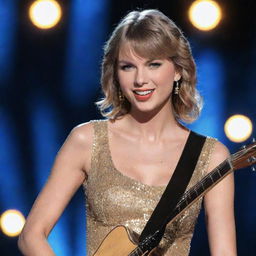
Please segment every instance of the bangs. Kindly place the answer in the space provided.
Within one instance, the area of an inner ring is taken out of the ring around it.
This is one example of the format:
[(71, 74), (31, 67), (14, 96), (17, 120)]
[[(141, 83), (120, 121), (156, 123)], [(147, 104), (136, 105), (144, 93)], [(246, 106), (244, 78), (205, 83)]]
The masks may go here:
[(131, 31), (128, 30), (122, 39), (122, 46), (120, 50), (124, 50), (125, 53), (128, 53), (130, 51), (134, 52), (137, 55), (143, 58), (148, 59), (166, 59), (174, 57), (175, 50), (170, 39), (166, 36), (155, 31), (143, 30), (139, 29), (135, 29)]

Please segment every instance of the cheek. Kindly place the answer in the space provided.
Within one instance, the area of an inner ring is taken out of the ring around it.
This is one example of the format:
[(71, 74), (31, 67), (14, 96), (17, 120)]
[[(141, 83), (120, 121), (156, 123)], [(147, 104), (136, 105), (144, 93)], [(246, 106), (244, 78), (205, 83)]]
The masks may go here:
[(164, 72), (162, 72), (155, 77), (156, 81), (159, 85), (172, 87), (174, 79), (174, 73), (169, 69)]
[(127, 88), (131, 86), (131, 82), (132, 80), (131, 75), (128, 74), (130, 73), (118, 72), (118, 81), (121, 88), (123, 89)]

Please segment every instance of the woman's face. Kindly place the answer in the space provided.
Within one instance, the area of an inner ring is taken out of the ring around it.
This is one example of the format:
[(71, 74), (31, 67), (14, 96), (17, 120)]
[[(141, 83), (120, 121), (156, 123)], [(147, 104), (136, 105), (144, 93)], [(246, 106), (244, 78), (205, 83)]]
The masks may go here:
[(120, 51), (117, 66), (117, 75), (120, 87), (124, 95), (131, 104), (131, 111), (137, 110), (135, 111), (149, 112), (167, 105), (171, 105), (170, 97), (173, 89), (173, 82), (180, 79), (179, 73), (175, 71), (174, 63), (167, 59), (155, 59), (151, 60), (139, 56), (128, 46), (123, 46)]

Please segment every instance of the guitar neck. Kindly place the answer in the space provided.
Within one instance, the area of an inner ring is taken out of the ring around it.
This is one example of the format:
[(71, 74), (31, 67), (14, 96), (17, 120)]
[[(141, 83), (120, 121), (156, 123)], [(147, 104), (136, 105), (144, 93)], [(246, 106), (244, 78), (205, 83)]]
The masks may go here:
[(202, 180), (192, 187), (185, 193), (184, 194), (179, 202), (176, 207), (172, 215), (171, 217), (170, 215), (169, 222), (177, 217), (186, 209), (193, 203), (204, 195), (209, 190), (218, 183), (225, 177), (230, 173), (234, 170), (233, 169), (231, 163), (229, 159), (227, 159), (223, 162), (204, 177)]

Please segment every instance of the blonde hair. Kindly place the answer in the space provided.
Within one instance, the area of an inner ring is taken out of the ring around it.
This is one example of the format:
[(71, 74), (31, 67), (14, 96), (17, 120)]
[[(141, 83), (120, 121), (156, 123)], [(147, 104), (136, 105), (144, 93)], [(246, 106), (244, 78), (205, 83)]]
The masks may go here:
[(192, 56), (189, 43), (175, 23), (162, 13), (157, 10), (150, 9), (141, 11), (132, 11), (122, 19), (113, 32), (110, 38), (106, 43), (104, 47), (104, 55), (102, 63), (102, 69), (101, 80), (102, 90), (104, 94), (104, 98), (96, 103), (100, 110), (102, 115), (111, 119), (115, 119), (129, 112), (130, 108), (130, 103), (125, 99), (120, 101), (120, 86), (117, 80), (116, 69), (117, 71), (117, 62), (120, 49), (123, 44), (128, 42), (131, 47), (139, 56), (150, 59), (156, 59), (165, 58), (170, 59), (181, 76), (179, 95), (172, 94), (173, 111), (177, 120), (189, 123), (193, 121), (199, 116), (201, 109), (201, 98), (196, 88), (196, 68), (194, 60)]

